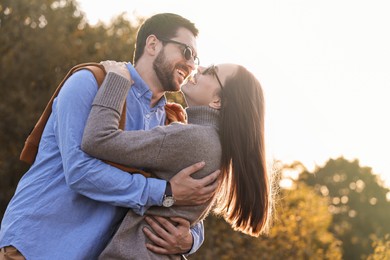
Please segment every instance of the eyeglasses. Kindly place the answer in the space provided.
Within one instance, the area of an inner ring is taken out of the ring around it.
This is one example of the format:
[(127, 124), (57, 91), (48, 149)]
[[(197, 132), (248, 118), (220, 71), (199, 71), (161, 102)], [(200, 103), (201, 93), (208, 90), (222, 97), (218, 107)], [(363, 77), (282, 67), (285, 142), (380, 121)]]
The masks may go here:
[(211, 75), (215, 76), (218, 82), (221, 89), (222, 91), (223, 87), (223, 86), (217, 74), (218, 67), (214, 66), (216, 65), (212, 65), (208, 67), (201, 72), (200, 73), (198, 72), (192, 74), (188, 77), (188, 81), (195, 85), (197, 84), (197, 79), (198, 81), (199, 74), (204, 75)]
[(197, 67), (200, 63), (199, 59), (194, 53), (191, 47), (188, 45), (184, 43), (179, 42), (174, 40), (163, 38), (157, 38), (161, 41), (167, 43), (171, 43), (179, 45), (183, 47), (184, 47), (183, 55), (186, 60), (190, 60), (192, 57), (194, 61), (194, 63)]
[(208, 67), (200, 74), (205, 75), (206, 75), (210, 74), (215, 76), (218, 82), (221, 89), (223, 89), (223, 86), (217, 74), (217, 72), (218, 68), (214, 65), (212, 65)]

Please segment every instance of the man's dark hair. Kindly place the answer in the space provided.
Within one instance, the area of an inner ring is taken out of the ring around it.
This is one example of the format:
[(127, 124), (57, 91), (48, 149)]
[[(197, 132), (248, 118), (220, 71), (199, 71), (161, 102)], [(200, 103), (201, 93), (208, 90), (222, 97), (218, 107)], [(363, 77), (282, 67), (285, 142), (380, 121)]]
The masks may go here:
[(178, 29), (181, 28), (185, 28), (192, 32), (196, 38), (198, 34), (198, 30), (192, 22), (185, 18), (179, 15), (171, 13), (160, 13), (162, 14), (157, 14), (147, 19), (140, 27), (137, 36), (136, 45), (135, 47), (133, 64), (135, 65), (138, 60), (142, 55), (146, 44), (146, 40), (150, 35), (154, 35), (158, 38), (164, 38), (169, 39), (175, 37)]

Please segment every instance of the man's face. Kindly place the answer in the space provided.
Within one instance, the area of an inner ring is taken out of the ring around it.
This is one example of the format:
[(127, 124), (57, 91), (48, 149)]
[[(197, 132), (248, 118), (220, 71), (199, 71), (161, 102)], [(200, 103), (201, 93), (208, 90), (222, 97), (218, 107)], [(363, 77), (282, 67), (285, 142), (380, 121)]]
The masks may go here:
[(181, 86), (184, 81), (191, 73), (195, 68), (195, 64), (192, 56), (188, 61), (184, 55), (185, 45), (189, 45), (192, 50), (194, 56), (196, 56), (196, 40), (192, 33), (188, 30), (183, 28), (179, 28), (176, 37), (169, 39), (175, 41), (179, 43), (183, 43), (184, 45), (170, 42), (165, 42), (165, 46), (161, 50), (157, 56), (153, 63), (153, 67), (155, 71), (157, 76), (160, 81), (164, 91), (179, 91)]

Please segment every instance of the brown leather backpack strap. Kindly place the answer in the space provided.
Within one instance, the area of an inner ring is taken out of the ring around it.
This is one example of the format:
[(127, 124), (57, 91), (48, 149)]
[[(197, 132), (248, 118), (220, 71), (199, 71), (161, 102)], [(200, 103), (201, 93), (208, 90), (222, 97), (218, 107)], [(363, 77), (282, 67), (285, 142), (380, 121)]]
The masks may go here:
[[(99, 63), (83, 63), (84, 66), (80, 66), (76, 71), (79, 70), (86, 69), (92, 72), (96, 80), (97, 80), (98, 86), (99, 87), (101, 86), (103, 82), (106, 75), (106, 72), (103, 65)], [(124, 130), (126, 121), (126, 110), (127, 112), (126, 106), (126, 102), (125, 100), (124, 104), (120, 120), (119, 125), (119, 129), (120, 129)]]
[(140, 169), (129, 167), (124, 165), (109, 161), (103, 161), (106, 163), (123, 171), (128, 172), (133, 174), (137, 174), (135, 173), (141, 174), (147, 178), (149, 177), (153, 177), (154, 175), (150, 173), (144, 171)]
[[(53, 101), (58, 95), (62, 87), (68, 78), (76, 72), (80, 70), (86, 69), (92, 72), (94, 76), (97, 81), (99, 88), (101, 84), (102, 84), (106, 74), (104, 66), (99, 63), (91, 62), (87, 63), (82, 63), (75, 66), (71, 69), (69, 71), (57, 87), (37, 122), (27, 138), (21, 152), (20, 156), (20, 160), (25, 162), (31, 165), (35, 160), (37, 154), (40, 141), (45, 127), (52, 110)], [(120, 121), (119, 128), (123, 130), (125, 125), (126, 117), (126, 103), (123, 108), (123, 112)]]
[[(52, 111), (52, 107), (54, 99), (58, 96), (58, 94), (65, 82), (73, 73), (77, 71), (81, 68), (87, 66), (95, 66), (99, 63), (82, 63), (84, 64), (79, 64), (73, 67), (66, 75), (57, 87), (49, 101), (40, 117), (29, 135), (26, 139), (24, 146), (20, 155), (20, 160), (25, 162), (31, 165), (35, 160), (39, 145), (40, 140), (49, 117)], [(101, 66), (103, 65), (98, 64)]]
[[(81, 70), (86, 69), (92, 72), (96, 80), (99, 88), (105, 79), (106, 73), (104, 66), (99, 63), (94, 63), (85, 63), (79, 64), (75, 66), (68, 72), (55, 91), (50, 99), (43, 112), (33, 129), (27, 138), (24, 146), (20, 155), (20, 160), (32, 165), (35, 160), (38, 150), (39, 145), (43, 131), (46, 125), (48, 119), (52, 111), (52, 105), (54, 100), (58, 95), (59, 92), (67, 79), (76, 72)], [(104, 161), (107, 163), (115, 167), (127, 172), (134, 173), (140, 173), (146, 177), (150, 177), (153, 175), (142, 170), (129, 167), (108, 161)], [(120, 120), (119, 127), (120, 129), (124, 130), (126, 119), (126, 102), (125, 102)]]
[(99, 87), (100, 87), (103, 82), (106, 75), (106, 73), (105, 69), (103, 65), (99, 63), (83, 63), (76, 67), (73, 72), (74, 73), (77, 71), (84, 69), (86, 69), (92, 72), (96, 80)]

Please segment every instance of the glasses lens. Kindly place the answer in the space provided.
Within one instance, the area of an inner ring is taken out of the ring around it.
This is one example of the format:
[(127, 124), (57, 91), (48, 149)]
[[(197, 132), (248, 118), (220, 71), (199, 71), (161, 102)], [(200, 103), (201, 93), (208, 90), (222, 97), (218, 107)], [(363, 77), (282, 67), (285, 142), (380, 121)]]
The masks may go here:
[(186, 60), (190, 60), (192, 57), (192, 52), (191, 48), (187, 47), (186, 47), (184, 51), (184, 56)]
[(192, 57), (194, 60), (195, 65), (197, 65), (198, 67), (199, 63), (199, 58), (195, 56), (194, 58), (193, 53), (193, 52), (191, 48), (187, 46), (184, 51), (184, 56), (186, 60), (191, 60)]

